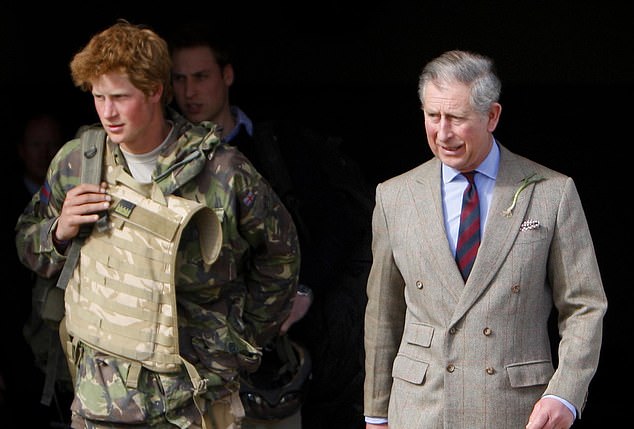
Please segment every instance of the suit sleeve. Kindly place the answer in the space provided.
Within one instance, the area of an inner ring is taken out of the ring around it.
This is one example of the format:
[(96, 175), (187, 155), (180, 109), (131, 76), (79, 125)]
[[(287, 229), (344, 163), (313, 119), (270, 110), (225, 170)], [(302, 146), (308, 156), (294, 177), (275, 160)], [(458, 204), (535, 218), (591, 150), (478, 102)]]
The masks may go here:
[(393, 251), (390, 240), (390, 226), (398, 217), (392, 217), (387, 213), (392, 207), (383, 194), (384, 188), (378, 184), (376, 192), (376, 202), (373, 214), (372, 225), (373, 236), (372, 241), (373, 262), (369, 275), (367, 287), (368, 301), (365, 316), (365, 357), (364, 414), (371, 417), (387, 417), (388, 407), (392, 382), (392, 365), (402, 337), (405, 315), (404, 280), (393, 258)]
[(553, 394), (566, 399), (575, 405), (580, 415), (585, 405), (590, 382), (597, 369), (602, 339), (602, 321), (607, 308), (607, 302), (591, 236), (579, 195), (572, 179), (568, 178), (560, 201), (548, 265), (548, 273), (553, 292), (553, 299), (559, 314), (558, 327), (561, 338), (559, 346), (559, 365), (544, 394)]

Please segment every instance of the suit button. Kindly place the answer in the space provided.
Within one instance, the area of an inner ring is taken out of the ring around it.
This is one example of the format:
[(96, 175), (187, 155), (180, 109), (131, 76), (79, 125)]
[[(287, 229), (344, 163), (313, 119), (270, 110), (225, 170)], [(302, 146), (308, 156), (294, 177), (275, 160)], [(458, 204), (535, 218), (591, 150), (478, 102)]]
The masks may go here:
[(490, 336), (492, 334), (492, 330), (488, 327), (487, 327), (483, 329), (483, 334), (486, 336)]
[(495, 369), (491, 367), (487, 367), (489, 368), (485, 368), (487, 369), (485, 370), (488, 375), (493, 375), (495, 373)]
[(423, 282), (419, 280), (417, 281), (416, 282), (416, 286), (418, 289), (422, 289), (423, 287)]
[(446, 369), (449, 373), (453, 373), (455, 370), (455, 366), (452, 364), (448, 364), (450, 365), (447, 365)]
[(457, 328), (453, 327), (451, 327), (449, 331), (450, 336), (451, 335), (455, 335), (457, 332), (458, 331)]
[(519, 293), (520, 289), (520, 285), (513, 285), (511, 288), (512, 293)]

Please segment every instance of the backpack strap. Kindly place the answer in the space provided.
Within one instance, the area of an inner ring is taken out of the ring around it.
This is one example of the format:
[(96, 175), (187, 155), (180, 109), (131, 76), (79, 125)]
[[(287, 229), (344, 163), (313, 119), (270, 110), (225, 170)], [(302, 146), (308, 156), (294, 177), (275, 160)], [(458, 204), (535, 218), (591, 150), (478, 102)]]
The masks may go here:
[[(86, 129), (81, 133), (82, 159), (81, 183), (87, 183), (98, 184), (101, 179), (101, 169), (103, 161), (103, 155), (105, 143), (105, 131), (100, 127), (92, 127)], [(57, 287), (65, 291), (65, 289), (79, 258), (80, 250), (86, 237), (91, 233), (92, 225), (87, 228), (82, 228), (78, 236), (73, 239), (67, 257), (66, 261), (58, 279)], [(95, 226), (100, 230), (107, 227), (106, 215), (101, 215)]]
[[(77, 237), (73, 240), (67, 256), (67, 260), (57, 280), (56, 288), (50, 289), (43, 304), (47, 312), (48, 317), (60, 322), (60, 326), (64, 324), (63, 318), (64, 308), (63, 304), (65, 288), (79, 259), (80, 250), (85, 238), (89, 235), (92, 226), (82, 229)], [(105, 131), (100, 127), (93, 126), (80, 131), (80, 136), (82, 155), (81, 183), (99, 183), (101, 176), (101, 171), (105, 141)], [(42, 404), (50, 406), (55, 393), (55, 384), (59, 362), (65, 356), (61, 353), (61, 349), (57, 344), (61, 337), (51, 335), (48, 351), (47, 364), (45, 378), (41, 400)], [(98, 222), (107, 223), (103, 215)], [(62, 338), (62, 345), (66, 347), (65, 342)]]

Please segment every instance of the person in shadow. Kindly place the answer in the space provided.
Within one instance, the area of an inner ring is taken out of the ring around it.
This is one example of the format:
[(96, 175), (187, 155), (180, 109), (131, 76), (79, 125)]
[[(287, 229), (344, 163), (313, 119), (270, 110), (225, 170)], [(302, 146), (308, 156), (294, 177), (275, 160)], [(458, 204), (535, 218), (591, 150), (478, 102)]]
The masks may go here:
[[(267, 352), (257, 373), (243, 374), (242, 395), (247, 417), (243, 426), (250, 429), (291, 428), (318, 429), (332, 426), (354, 428), (361, 421), (363, 370), (362, 326), (365, 303), (365, 286), (371, 262), (370, 246), (373, 194), (358, 166), (343, 150), (340, 138), (315, 131), (299, 121), (282, 118), (252, 118), (231, 100), (230, 93), (237, 73), (234, 67), (232, 49), (221, 29), (208, 23), (190, 22), (167, 35), (173, 61), (172, 75), (176, 108), (193, 123), (210, 121), (219, 125), (224, 143), (239, 148), (270, 183), (292, 215), (298, 230), (302, 256), (298, 294), (295, 299), (296, 317), (282, 327), (280, 339), (288, 335), (292, 343), (301, 347), (311, 357), (310, 377), (305, 381), (307, 369), (300, 366), (296, 373), (279, 380), (280, 367), (266, 366)], [(276, 357), (268, 360), (275, 362), (279, 345), (269, 347)], [(279, 365), (287, 364), (286, 359), (280, 359)]]
[[(2, 301), (12, 309), (1, 312), (6, 338), (11, 346), (0, 358), (0, 386), (5, 389), (0, 398), (0, 407), (3, 423), (13, 422), (16, 428), (21, 420), (17, 410), (27, 414), (36, 427), (66, 427), (69, 423), (69, 408), (72, 391), (69, 375), (63, 360), (57, 372), (59, 376), (50, 387), (49, 393), (45, 394), (47, 356), (51, 346), (60, 348), (56, 330), (41, 319), (36, 308), (38, 276), (21, 264), (15, 252), (10, 252), (8, 264), (12, 288), (8, 284), (1, 290)], [(14, 136), (15, 161), (9, 167), (16, 168), (11, 176), (9, 207), (3, 210), (3, 231), (7, 240), (14, 241), (14, 227), (18, 218), (33, 196), (44, 182), (49, 163), (64, 142), (64, 129), (61, 119), (50, 111), (38, 110), (23, 113), (18, 134)]]

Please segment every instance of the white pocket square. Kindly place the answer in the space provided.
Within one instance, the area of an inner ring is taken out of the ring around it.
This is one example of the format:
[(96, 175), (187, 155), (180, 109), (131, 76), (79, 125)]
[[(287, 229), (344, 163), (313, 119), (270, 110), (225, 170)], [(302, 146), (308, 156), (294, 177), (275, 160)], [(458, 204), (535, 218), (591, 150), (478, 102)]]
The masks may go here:
[(540, 226), (539, 221), (530, 219), (528, 219), (521, 223), (520, 227), (520, 231), (527, 231), (539, 228)]

